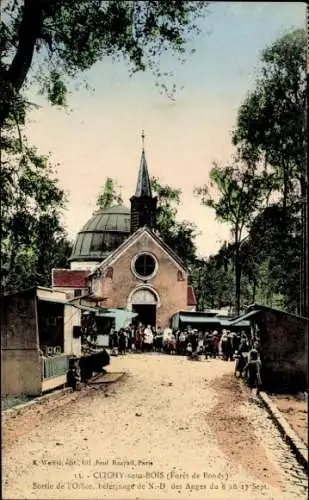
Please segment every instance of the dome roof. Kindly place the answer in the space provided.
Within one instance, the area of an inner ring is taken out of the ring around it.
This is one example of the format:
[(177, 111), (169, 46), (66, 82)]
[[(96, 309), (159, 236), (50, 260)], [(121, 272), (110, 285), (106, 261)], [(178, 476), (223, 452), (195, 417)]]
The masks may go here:
[(96, 211), (78, 234), (74, 245), (70, 261), (95, 261), (104, 259), (109, 253), (117, 248), (130, 234), (130, 209), (121, 205), (117, 205), (101, 210)]

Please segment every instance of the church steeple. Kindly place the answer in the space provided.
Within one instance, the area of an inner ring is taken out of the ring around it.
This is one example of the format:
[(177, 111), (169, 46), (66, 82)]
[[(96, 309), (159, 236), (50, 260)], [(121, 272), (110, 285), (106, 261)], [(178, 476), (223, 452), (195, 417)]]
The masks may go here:
[(135, 194), (136, 197), (147, 196), (151, 198), (152, 197), (151, 186), (146, 159), (144, 150), (143, 148), (142, 152), (139, 171)]
[(144, 140), (145, 138), (144, 131), (142, 131), (142, 151), (140, 164), (136, 188), (135, 195), (130, 199), (131, 203), (131, 233), (135, 232), (139, 227), (147, 226), (151, 228), (155, 228), (155, 221), (157, 198), (152, 197), (151, 185), (149, 176), (144, 147)]

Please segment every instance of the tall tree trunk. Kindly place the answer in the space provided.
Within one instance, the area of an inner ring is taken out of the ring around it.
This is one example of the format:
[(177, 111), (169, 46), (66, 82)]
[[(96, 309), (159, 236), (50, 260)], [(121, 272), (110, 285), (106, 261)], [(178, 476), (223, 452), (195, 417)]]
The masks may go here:
[(252, 299), (252, 303), (254, 304), (255, 303), (256, 291), (257, 287), (257, 283), (255, 279), (253, 281)]
[(1, 82), (0, 89), (0, 128), (2, 127), (12, 108), (17, 99), (18, 94), (24, 84), (31, 65), (34, 52), (35, 44), (41, 33), (43, 21), (42, 9), (42, 2), (35, 0), (24, 0), (23, 12), (18, 34), (18, 44), (16, 52), (11, 64), (7, 70), (2, 70), (0, 77)]
[(237, 240), (235, 247), (235, 304), (236, 314), (239, 315), (240, 313), (240, 309), (241, 289), (241, 273), (242, 267), (241, 269), (240, 252), (240, 244)]
[(287, 163), (283, 161), (283, 207), (285, 214), (287, 209), (287, 205), (289, 190), (289, 170), (288, 163)]

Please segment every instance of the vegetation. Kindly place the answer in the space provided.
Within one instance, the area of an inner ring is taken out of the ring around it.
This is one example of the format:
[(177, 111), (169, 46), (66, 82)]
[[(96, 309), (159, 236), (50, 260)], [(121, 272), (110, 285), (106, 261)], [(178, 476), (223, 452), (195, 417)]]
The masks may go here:
[(188, 265), (194, 261), (195, 257), (196, 247), (194, 241), (196, 234), (196, 227), (191, 221), (177, 221), (177, 208), (181, 201), (181, 190), (173, 188), (169, 185), (161, 185), (158, 178), (151, 178), (151, 185), (153, 193), (158, 198), (157, 206), (156, 221), (156, 225), (160, 235), (162, 238), (179, 257), (183, 259), (184, 263)]
[[(123, 58), (127, 61), (130, 74), (148, 69), (155, 75), (157, 85), (170, 95), (166, 82), (171, 73), (161, 74), (159, 62), (161, 55), (170, 49), (184, 59), (186, 52), (186, 41), (199, 31), (195, 21), (207, 10), (207, 2), (179, 0), (174, 1), (108, 0), (7, 0), (2, 7), (0, 26), (0, 113), (1, 145), (2, 237), (1, 241), (2, 293), (34, 285), (50, 285), (52, 267), (66, 267), (71, 248), (61, 222), (61, 214), (65, 204), (65, 195), (59, 187), (49, 158), (41, 155), (28, 143), (23, 130), (28, 110), (36, 104), (29, 103), (25, 95), (29, 87), (45, 95), (51, 104), (62, 107), (67, 106), (70, 84), (80, 82), (80, 76), (103, 58), (111, 56), (115, 59)], [(98, 207), (105, 208), (114, 200), (121, 203), (121, 197), (112, 179), (108, 179), (97, 201)], [(184, 225), (181, 230), (186, 234), (187, 229)]]
[[(184, 58), (187, 38), (199, 31), (195, 20), (207, 10), (207, 3), (181, 0), (172, 1), (62, 0), (8, 0), (3, 11), (0, 34), (1, 63), (0, 93), (2, 225), (1, 256), (3, 292), (34, 285), (50, 285), (51, 267), (65, 267), (71, 247), (61, 222), (61, 215), (65, 202), (65, 194), (59, 187), (49, 158), (41, 155), (28, 142), (23, 133), (27, 112), (32, 105), (25, 99), (25, 90), (31, 85), (39, 89), (53, 105), (66, 106), (71, 82), (76, 82), (81, 75), (104, 57), (126, 58), (130, 72), (151, 69), (163, 90), (168, 91), (159, 68), (159, 57), (170, 48)], [(177, 221), (177, 210), (181, 200), (181, 190), (160, 183), (156, 177), (151, 180), (153, 192), (158, 198), (157, 227), (161, 236), (189, 267), (200, 310), (226, 306), (238, 313), (244, 305), (257, 301), (306, 315), (305, 299), (301, 292), (307, 286), (304, 265), (307, 244), (305, 203), (308, 193), (306, 173), (307, 128), (306, 115), (306, 42), (304, 30), (297, 30), (280, 38), (264, 51), (261, 57), (261, 68), (254, 90), (249, 93), (240, 107), (232, 137), (235, 153), (230, 165), (214, 164), (208, 182), (193, 190), (203, 204), (212, 208), (219, 220), (230, 225), (232, 236), (231, 242), (223, 244), (217, 254), (204, 259), (197, 259), (195, 243), (196, 227), (189, 221)], [(104, 208), (122, 201), (118, 186), (112, 178), (107, 178), (97, 200), (97, 207)]]
[(71, 244), (67, 239), (65, 231), (61, 223), (61, 211), (65, 203), (65, 194), (58, 186), (54, 170), (48, 157), (41, 156), (24, 138), (16, 137), (15, 128), (11, 125), (7, 125), (3, 131), (0, 139), (1, 153), (1, 218), (2, 227), (1, 248), (1, 293), (15, 291), (33, 286), (51, 286), (51, 268), (56, 267), (66, 267), (68, 258), (71, 252)]
[[(304, 288), (305, 271), (304, 266), (307, 237), (302, 228), (306, 227), (304, 204), (307, 195), (306, 166), (307, 135), (306, 120), (306, 41), (304, 30), (297, 30), (279, 39), (262, 53), (262, 68), (254, 90), (246, 98), (238, 113), (236, 127), (233, 134), (237, 162), (231, 167), (213, 168), (210, 175), (210, 182), (195, 191), (203, 203), (213, 208), (218, 218), (230, 224), (233, 237), (233, 243), (221, 248), (219, 253), (202, 264), (205, 280), (197, 293), (201, 295), (200, 303), (209, 305), (209, 297), (212, 293), (211, 307), (222, 305), (222, 292), (230, 272), (230, 266), (234, 267), (235, 281), (234, 309), (237, 313), (244, 304), (255, 301), (306, 315), (304, 297), (300, 300), (301, 292)], [(215, 290), (211, 279), (221, 280), (222, 286)], [(194, 278), (197, 288), (201, 265), (199, 265)], [(217, 198), (213, 197), (211, 190), (214, 186)], [(225, 258), (220, 260), (220, 252)], [(223, 299), (228, 303), (228, 296)]]
[(102, 210), (108, 208), (114, 204), (114, 203), (118, 204), (122, 204), (123, 202), (121, 194), (119, 190), (119, 187), (116, 182), (113, 178), (107, 177), (104, 185), (102, 189), (97, 198), (97, 207)]
[[(218, 220), (230, 223), (233, 240), (233, 254), (232, 260), (235, 273), (235, 310), (238, 315), (240, 310), (241, 276), (242, 269), (241, 264), (241, 247), (244, 230), (248, 229), (256, 212), (261, 205), (267, 188), (268, 183), (264, 173), (258, 176), (253, 164), (248, 162), (244, 164), (236, 163), (234, 165), (221, 167), (215, 165), (210, 173), (210, 186), (206, 185), (195, 189), (196, 195), (201, 197), (201, 203), (214, 209)], [(214, 195), (210, 192), (216, 188)]]

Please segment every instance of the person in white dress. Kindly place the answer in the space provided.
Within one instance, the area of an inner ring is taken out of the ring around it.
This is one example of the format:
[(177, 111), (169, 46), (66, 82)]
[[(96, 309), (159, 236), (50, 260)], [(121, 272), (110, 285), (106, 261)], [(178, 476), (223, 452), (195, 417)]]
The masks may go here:
[(149, 352), (152, 351), (153, 343), (153, 333), (150, 325), (149, 325), (145, 328), (144, 333), (144, 340), (145, 350)]

